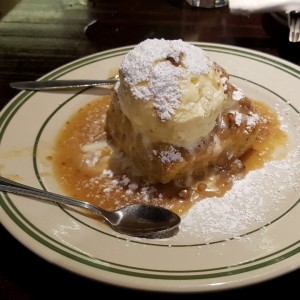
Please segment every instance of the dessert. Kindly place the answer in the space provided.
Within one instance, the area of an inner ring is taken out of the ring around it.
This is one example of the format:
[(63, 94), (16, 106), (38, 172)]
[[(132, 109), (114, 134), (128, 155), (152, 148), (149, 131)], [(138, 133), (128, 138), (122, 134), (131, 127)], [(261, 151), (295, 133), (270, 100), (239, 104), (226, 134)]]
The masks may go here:
[(161, 206), (182, 214), (197, 202), (205, 198), (222, 197), (238, 179), (244, 178), (247, 172), (260, 168), (267, 162), (274, 159), (274, 154), (279, 147), (287, 145), (287, 135), (281, 130), (277, 112), (261, 101), (250, 99), (240, 89), (230, 82), (230, 78), (227, 72), (215, 62), (211, 61), (202, 49), (179, 40), (170, 41), (154, 39), (142, 42), (126, 55), (118, 68), (120, 80), (113, 89), (112, 95), (98, 97), (79, 109), (64, 125), (57, 138), (52, 159), (53, 171), (62, 188), (69, 196), (91, 202), (104, 208), (113, 210), (129, 204), (149, 204)]
[(203, 50), (181, 40), (148, 39), (138, 45), (124, 57), (119, 70), (119, 81), (114, 88), (111, 103), (107, 112), (106, 127), (108, 139), (115, 151), (119, 151), (131, 161), (136, 171), (149, 183), (173, 183), (177, 186), (185, 187), (190, 186), (212, 169), (221, 169), (233, 163), (234, 167), (243, 168), (239, 158), (250, 149), (258, 135), (259, 124), (265, 121), (255, 109), (250, 100), (245, 96), (241, 90), (229, 82), (229, 75), (221, 66), (210, 60)]

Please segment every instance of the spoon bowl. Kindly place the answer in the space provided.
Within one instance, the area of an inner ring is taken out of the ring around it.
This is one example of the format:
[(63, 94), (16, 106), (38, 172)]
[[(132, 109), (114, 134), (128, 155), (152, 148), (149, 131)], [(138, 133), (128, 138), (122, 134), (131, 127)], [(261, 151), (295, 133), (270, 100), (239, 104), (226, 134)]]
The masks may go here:
[(0, 176), (0, 191), (7, 192), (51, 202), (83, 208), (101, 217), (116, 231), (126, 235), (147, 238), (163, 238), (168, 237), (176, 233), (181, 220), (179, 216), (173, 212), (162, 207), (150, 205), (128, 205), (114, 211), (105, 210), (91, 203), (73, 198), (57, 194), (47, 191), (31, 187), (8, 179)]

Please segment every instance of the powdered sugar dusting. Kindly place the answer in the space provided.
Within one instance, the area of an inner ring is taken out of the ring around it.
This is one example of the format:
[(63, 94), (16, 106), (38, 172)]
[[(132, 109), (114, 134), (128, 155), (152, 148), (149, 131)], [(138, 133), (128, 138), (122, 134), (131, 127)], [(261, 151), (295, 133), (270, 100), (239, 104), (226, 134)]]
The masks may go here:
[(170, 163), (183, 161), (183, 157), (181, 155), (180, 151), (176, 150), (172, 145), (170, 145), (168, 150), (160, 151), (161, 152), (153, 151), (153, 154), (159, 156), (160, 160), (163, 164), (170, 164)]
[(245, 97), (243, 90), (240, 88), (235, 86), (235, 89), (232, 94), (232, 99), (236, 101), (238, 101)]
[(211, 62), (203, 50), (181, 40), (148, 39), (142, 42), (125, 56), (119, 70), (124, 74), (125, 82), (129, 87), (134, 97), (143, 101), (154, 100), (153, 106), (157, 109), (157, 113), (162, 120), (169, 120), (177, 107), (179, 107), (182, 95), (182, 91), (180, 85), (180, 81), (186, 80), (192, 76), (198, 76), (202, 74), (206, 74), (210, 71)]
[[(208, 243), (230, 239), (239, 239), (248, 233), (264, 227), (281, 216), (293, 206), (299, 200), (300, 184), (300, 146), (296, 141), (300, 136), (300, 128), (292, 124), (287, 124), (283, 123), (282, 127), (286, 129), (290, 134), (290, 151), (285, 159), (271, 161), (265, 164), (263, 168), (252, 171), (247, 174), (245, 178), (236, 181), (231, 189), (222, 197), (217, 197), (207, 198), (195, 204), (182, 219), (181, 230), (178, 237), (179, 240), (181, 235), (190, 236), (191, 240), (195, 240), (199, 243)], [(290, 108), (286, 110), (282, 110), (279, 114), (282, 120), (286, 119), (292, 111)]]
[[(280, 162), (274, 162), (269, 164), (263, 169), (249, 173), (246, 178), (235, 182), (234, 186), (223, 198), (209, 198), (199, 202), (194, 206), (184, 218), (181, 228), (182, 232), (196, 236), (205, 243), (235, 238), (266, 225), (292, 206), (286, 199), (286, 189), (299, 190), (300, 162), (291, 168), (298, 174), (298, 181), (296, 182), (292, 179), (293, 175), (290, 170), (286, 169), (287, 164)], [(279, 184), (282, 174), (284, 179)], [(279, 169), (281, 175), (276, 176)]]

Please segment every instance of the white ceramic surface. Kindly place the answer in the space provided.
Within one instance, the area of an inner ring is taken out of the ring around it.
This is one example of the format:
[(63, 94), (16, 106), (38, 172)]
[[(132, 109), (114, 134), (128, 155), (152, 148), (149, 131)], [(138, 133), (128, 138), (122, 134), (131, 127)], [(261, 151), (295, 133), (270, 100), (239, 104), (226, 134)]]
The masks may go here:
[[(151, 240), (127, 237), (116, 233), (106, 225), (58, 206), (5, 193), (0, 193), (0, 220), (7, 230), (17, 239), (36, 254), (58, 266), (86, 277), (119, 286), (150, 291), (197, 292), (228, 289), (258, 283), (289, 272), (300, 267), (300, 125), (300, 67), (272, 56), (242, 48), (217, 44), (193, 43), (205, 49), (209, 56), (220, 64), (230, 73), (231, 81), (243, 89), (249, 97), (262, 100), (274, 108), (279, 114), (283, 130), (287, 132), (289, 138), (288, 153), (286, 158), (268, 163), (261, 169), (250, 172), (245, 178), (235, 183), (232, 189), (221, 199), (207, 199), (197, 204), (183, 216), (179, 233), (172, 238)], [(1, 175), (29, 185), (57, 192), (62, 192), (53, 176), (47, 156), (51, 154), (54, 140), (63, 123), (78, 109), (101, 94), (101, 89), (94, 88), (89, 90), (49, 92), (20, 92), (2, 111), (0, 117), (0, 169)], [(129, 46), (94, 54), (63, 66), (46, 75), (42, 79), (85, 79), (107, 78), (116, 72), (123, 56), (133, 46)]]

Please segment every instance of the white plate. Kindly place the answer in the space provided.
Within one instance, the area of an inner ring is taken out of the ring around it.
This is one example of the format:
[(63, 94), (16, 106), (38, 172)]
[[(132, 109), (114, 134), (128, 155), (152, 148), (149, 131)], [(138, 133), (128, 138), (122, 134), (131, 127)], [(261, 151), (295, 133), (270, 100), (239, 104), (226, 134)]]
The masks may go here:
[[(1, 221), (8, 231), (33, 252), (56, 265), (89, 278), (119, 286), (151, 291), (197, 292), (228, 289), (256, 283), (287, 273), (300, 267), (300, 199), (300, 114), (300, 67), (285, 61), (262, 53), (240, 48), (218, 44), (194, 43), (201, 47), (230, 73), (232, 82), (241, 87), (248, 96), (264, 101), (276, 109), (280, 117), (282, 128), (289, 136), (289, 150), (286, 158), (268, 163), (261, 169), (251, 172), (243, 179), (235, 183), (232, 189), (221, 199), (207, 199), (195, 205), (182, 220), (179, 233), (172, 238), (151, 240), (126, 237), (116, 233), (104, 224), (100, 225), (96, 221), (57, 206), (1, 192), (0, 213)], [(51, 172), (51, 165), (47, 158), (51, 153), (54, 140), (62, 124), (79, 108), (98, 97), (102, 90), (94, 88), (78, 92), (21, 92), (1, 111), (0, 146), (1, 174), (26, 184), (60, 193), (61, 191)], [(108, 78), (116, 71), (123, 56), (133, 46), (129, 46), (99, 53), (77, 60), (46, 75), (42, 79)]]

